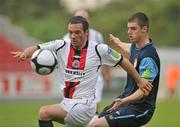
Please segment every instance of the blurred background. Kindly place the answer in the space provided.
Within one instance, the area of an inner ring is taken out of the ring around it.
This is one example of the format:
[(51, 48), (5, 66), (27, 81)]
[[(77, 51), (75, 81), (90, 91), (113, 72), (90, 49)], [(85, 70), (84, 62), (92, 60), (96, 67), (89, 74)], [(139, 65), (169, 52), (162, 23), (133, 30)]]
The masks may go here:
[[(180, 0), (31, 0), (27, 1), (21, 0), (0, 0), (0, 127), (33, 127), (37, 126), (38, 112), (40, 107), (47, 104), (58, 103), (60, 102), (61, 98), (60, 88), (57, 81), (58, 76), (56, 72), (47, 76), (41, 76), (32, 71), (29, 60), (19, 63), (10, 56), (10, 51), (22, 50), (28, 46), (53, 40), (62, 38), (67, 32), (67, 24), (68, 20), (76, 9), (87, 9), (90, 13), (90, 26), (103, 33), (106, 43), (111, 46), (108, 39), (110, 33), (111, 33), (119, 37), (122, 41), (129, 42), (127, 34), (127, 21), (130, 15), (139, 11), (144, 12), (149, 16), (150, 22), (150, 35), (159, 54), (161, 61), (161, 77), (157, 105), (157, 109), (153, 118), (145, 127), (180, 127), (180, 121), (178, 120), (180, 117), (180, 45), (179, 41), (180, 39)], [(118, 68), (111, 68), (112, 81), (110, 86), (104, 86), (103, 100), (101, 109), (122, 92), (126, 81), (126, 73)], [(60, 125), (55, 124), (55, 127)]]

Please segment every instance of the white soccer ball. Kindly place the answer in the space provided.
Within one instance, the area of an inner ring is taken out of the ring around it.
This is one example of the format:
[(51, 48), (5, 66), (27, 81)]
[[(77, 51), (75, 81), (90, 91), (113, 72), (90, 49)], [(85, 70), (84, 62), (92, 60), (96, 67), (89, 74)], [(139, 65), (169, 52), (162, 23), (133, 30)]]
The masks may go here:
[(49, 50), (45, 49), (39, 49), (37, 50), (32, 54), (31, 59), (31, 66), (34, 71), (41, 75), (47, 75), (53, 72), (55, 68), (57, 65), (57, 57), (55, 53)]

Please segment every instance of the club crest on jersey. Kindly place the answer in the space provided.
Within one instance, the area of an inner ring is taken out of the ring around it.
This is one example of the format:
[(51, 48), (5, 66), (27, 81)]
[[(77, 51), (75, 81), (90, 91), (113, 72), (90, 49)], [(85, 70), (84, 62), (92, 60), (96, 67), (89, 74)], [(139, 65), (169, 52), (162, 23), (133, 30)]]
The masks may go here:
[(111, 55), (115, 58), (118, 59), (120, 56), (120, 54), (116, 51), (112, 49), (109, 47), (107, 52), (109, 52), (107, 53)]
[(79, 68), (79, 60), (74, 60), (72, 64), (73, 68)]
[(137, 59), (136, 57), (134, 60), (133, 66), (134, 64), (134, 68), (136, 68), (138, 60)]
[(108, 54), (111, 54), (112, 53), (112, 49), (110, 48), (108, 48)]

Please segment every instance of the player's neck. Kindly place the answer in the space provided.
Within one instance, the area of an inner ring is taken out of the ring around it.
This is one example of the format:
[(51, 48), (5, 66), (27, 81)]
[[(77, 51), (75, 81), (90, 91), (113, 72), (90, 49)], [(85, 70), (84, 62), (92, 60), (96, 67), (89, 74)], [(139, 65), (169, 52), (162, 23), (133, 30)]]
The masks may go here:
[(75, 50), (80, 50), (84, 48), (88, 42), (87, 40), (85, 41), (83, 41), (85, 42), (81, 45), (77, 47), (74, 47)]
[(139, 42), (136, 43), (136, 47), (138, 48), (142, 48), (143, 47), (148, 43), (151, 42), (149, 40), (149, 36), (147, 34), (146, 36), (142, 37)]

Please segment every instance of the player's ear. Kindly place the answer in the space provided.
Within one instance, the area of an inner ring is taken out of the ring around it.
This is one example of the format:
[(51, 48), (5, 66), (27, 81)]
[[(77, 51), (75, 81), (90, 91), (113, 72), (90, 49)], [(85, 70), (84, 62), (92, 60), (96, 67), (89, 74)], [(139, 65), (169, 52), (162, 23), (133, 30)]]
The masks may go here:
[(143, 33), (148, 32), (148, 30), (147, 26), (143, 26), (142, 31)]
[(85, 33), (87, 35), (89, 35), (89, 30), (86, 30)]

